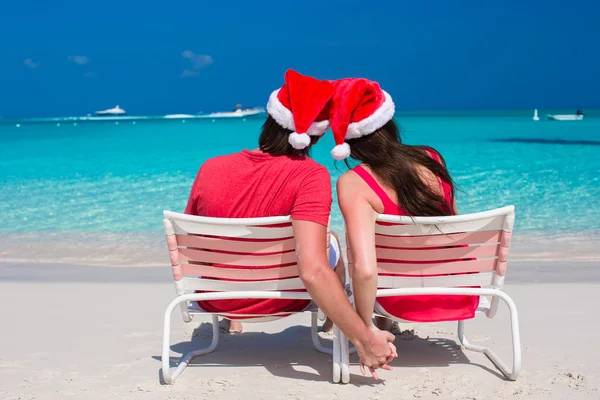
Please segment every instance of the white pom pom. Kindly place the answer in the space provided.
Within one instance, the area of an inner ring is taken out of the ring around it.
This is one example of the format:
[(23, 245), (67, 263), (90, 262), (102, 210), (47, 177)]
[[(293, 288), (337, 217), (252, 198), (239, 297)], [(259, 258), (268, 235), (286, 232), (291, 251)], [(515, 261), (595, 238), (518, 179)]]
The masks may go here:
[(310, 137), (306, 134), (300, 134), (296, 132), (291, 132), (288, 140), (292, 147), (299, 150), (306, 148), (311, 142), (311, 141)]
[(347, 142), (342, 143), (344, 144), (336, 145), (331, 152), (332, 157), (337, 160), (343, 160), (350, 156), (351, 150), (350, 152), (350, 147)]

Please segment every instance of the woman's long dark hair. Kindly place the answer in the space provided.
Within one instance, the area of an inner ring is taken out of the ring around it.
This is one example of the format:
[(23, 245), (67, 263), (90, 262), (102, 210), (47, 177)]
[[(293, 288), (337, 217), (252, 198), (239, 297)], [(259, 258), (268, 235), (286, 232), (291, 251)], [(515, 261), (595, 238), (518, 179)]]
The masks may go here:
[(306, 156), (310, 155), (310, 148), (318, 141), (320, 137), (311, 136), (311, 142), (309, 146), (300, 150), (293, 148), (289, 142), (289, 135), (292, 131), (283, 127), (269, 115), (262, 127), (262, 131), (259, 140), (259, 147), (262, 152), (270, 154), (274, 156)]
[[(385, 183), (394, 188), (398, 198), (398, 205), (404, 209), (410, 216), (430, 216), (453, 215), (455, 211), (453, 206), (454, 194), (454, 183), (447, 170), (442, 156), (433, 149), (420, 146), (411, 146), (402, 144), (398, 128), (395, 122), (391, 120), (374, 133), (360, 138), (347, 140), (351, 150), (351, 157), (369, 166), (372, 172)], [(419, 166), (426, 168), (443, 181), (448, 183), (451, 188), (451, 204), (447, 204), (444, 195), (432, 190), (423, 180), (418, 171)], [(429, 156), (426, 150), (436, 153), (440, 158), (441, 164)]]

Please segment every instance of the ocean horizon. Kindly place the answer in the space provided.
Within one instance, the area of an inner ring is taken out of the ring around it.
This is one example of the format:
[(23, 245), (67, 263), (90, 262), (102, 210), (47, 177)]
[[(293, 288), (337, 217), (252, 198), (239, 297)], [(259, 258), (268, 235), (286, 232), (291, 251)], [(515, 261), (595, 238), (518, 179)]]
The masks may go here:
[[(126, 115), (106, 118), (95, 116), (94, 112), (83, 114), (57, 115), (22, 115), (18, 116), (10, 115), (0, 116), (0, 124), (35, 122), (51, 122), (74, 121), (91, 117), (95, 117), (94, 122), (106, 122), (118, 120), (149, 119), (158, 121), (166, 116), (180, 114), (203, 118), (209, 118), (209, 114), (216, 112), (231, 111), (227, 110), (198, 111), (190, 110), (176, 112), (154, 113), (145, 113), (141, 110), (128, 109)], [(533, 117), (534, 108), (480, 108), (458, 109), (447, 108), (413, 109), (396, 108), (395, 118), (410, 117), (498, 117), (502, 118), (509, 117)], [(574, 107), (555, 107), (537, 108), (541, 120), (548, 114), (573, 114), (580, 108), (588, 118), (600, 118), (600, 106), (588, 107), (576, 106)], [(264, 105), (250, 108), (264, 109)]]

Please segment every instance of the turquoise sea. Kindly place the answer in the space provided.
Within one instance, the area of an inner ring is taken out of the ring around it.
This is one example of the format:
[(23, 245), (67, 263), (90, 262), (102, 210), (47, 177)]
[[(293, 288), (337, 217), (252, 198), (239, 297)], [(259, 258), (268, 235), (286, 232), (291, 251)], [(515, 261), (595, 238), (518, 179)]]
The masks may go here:
[[(164, 209), (183, 211), (196, 171), (206, 158), (255, 147), (264, 117), (246, 120), (157, 120), (120, 121), (16, 120), (0, 119), (0, 231), (12, 238), (38, 234), (47, 237), (88, 237), (94, 234), (157, 234), (162, 230), (161, 213)], [(458, 206), (461, 213), (475, 212), (511, 204), (517, 206), (517, 231), (550, 234), (600, 231), (600, 111), (586, 110), (585, 120), (575, 122), (533, 121), (531, 110), (518, 111), (473, 111), (399, 112), (396, 119), (402, 128), (404, 142), (411, 144), (425, 144), (435, 147), (444, 155), (452, 175), (460, 188)], [(347, 169), (342, 162), (335, 163), (328, 153), (334, 144), (329, 131), (313, 150), (312, 156), (330, 170), (333, 182)], [(334, 229), (343, 231), (343, 222), (334, 199), (333, 218)], [(552, 110), (540, 110), (541, 116)]]

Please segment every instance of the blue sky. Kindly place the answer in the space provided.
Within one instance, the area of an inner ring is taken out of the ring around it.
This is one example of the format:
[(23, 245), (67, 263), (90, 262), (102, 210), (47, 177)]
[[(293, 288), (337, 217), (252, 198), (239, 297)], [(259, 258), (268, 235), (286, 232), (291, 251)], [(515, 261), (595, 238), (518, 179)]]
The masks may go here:
[(322, 78), (359, 76), (377, 80), (394, 98), (399, 109), (572, 108), (600, 106), (600, 23), (600, 0), (494, 1), (305, 1), (301, 2), (179, 1), (129, 0), (93, 2), (77, 0), (35, 1), (21, 0), (3, 3), (0, 22), (0, 116), (41, 116), (82, 115), (119, 104), (131, 114), (151, 114), (210, 111), (232, 108), (237, 102), (249, 106), (265, 106), (269, 92), (279, 86), (287, 67)]

